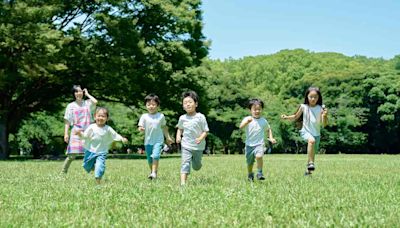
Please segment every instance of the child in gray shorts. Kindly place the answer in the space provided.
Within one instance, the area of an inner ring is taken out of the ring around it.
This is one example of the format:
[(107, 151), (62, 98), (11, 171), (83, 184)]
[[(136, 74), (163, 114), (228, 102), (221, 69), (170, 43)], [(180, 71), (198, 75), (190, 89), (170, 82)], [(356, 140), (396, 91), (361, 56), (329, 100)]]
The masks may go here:
[(190, 174), (190, 170), (191, 162), (194, 170), (199, 170), (202, 166), (201, 160), (204, 149), (206, 144), (205, 139), (209, 130), (207, 122), (205, 117), (203, 114), (196, 112), (196, 107), (197, 109), (199, 99), (197, 94), (193, 91), (190, 91), (183, 93), (183, 107), (187, 114), (180, 116), (177, 127), (176, 143), (181, 143), (182, 164), (181, 165), (181, 185), (185, 185), (187, 181), (188, 175)]

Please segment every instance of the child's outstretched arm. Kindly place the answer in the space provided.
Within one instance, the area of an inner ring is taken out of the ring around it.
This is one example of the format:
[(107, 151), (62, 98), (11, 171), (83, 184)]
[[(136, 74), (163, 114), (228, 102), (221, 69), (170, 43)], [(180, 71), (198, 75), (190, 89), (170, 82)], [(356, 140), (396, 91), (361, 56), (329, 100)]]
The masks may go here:
[(203, 131), (199, 137), (195, 139), (195, 141), (197, 144), (201, 143), (201, 141), (205, 139), (207, 136), (208, 132), (206, 131), (204, 131), (204, 133)]
[(239, 128), (241, 129), (248, 125), (249, 123), (253, 121), (253, 118), (250, 116), (244, 119), (243, 120), (240, 125)]
[(287, 115), (283, 114), (281, 115), (281, 119), (286, 120), (297, 120), (301, 115), (303, 111), (301, 107), (299, 107), (296, 113), (292, 115)]

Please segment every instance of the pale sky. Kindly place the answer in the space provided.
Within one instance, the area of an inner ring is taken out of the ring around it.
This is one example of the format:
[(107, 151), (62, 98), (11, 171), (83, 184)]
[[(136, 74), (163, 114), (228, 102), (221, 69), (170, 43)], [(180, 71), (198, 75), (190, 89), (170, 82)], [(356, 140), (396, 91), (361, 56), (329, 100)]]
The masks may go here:
[(209, 54), (210, 59), (225, 59), (230, 57), (235, 59), (247, 56), (252, 56), (264, 54), (272, 54), (284, 49), (291, 49), (300, 48), (316, 52), (337, 52), (350, 56), (359, 55), (389, 59), (400, 54), (400, 0), (337, 0), (333, 1), (321, 0), (305, 0), (301, 1), (279, 0), (203, 0), (202, 10), (203, 8), (204, 34), (212, 42)]

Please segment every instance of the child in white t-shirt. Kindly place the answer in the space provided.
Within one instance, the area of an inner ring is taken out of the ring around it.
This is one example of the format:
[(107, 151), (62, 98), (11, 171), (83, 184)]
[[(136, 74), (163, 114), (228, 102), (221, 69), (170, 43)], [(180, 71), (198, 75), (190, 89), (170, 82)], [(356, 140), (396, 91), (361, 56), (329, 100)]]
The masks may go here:
[(272, 131), (268, 122), (265, 118), (261, 116), (264, 105), (263, 101), (259, 99), (251, 99), (249, 101), (248, 108), (250, 109), (251, 115), (244, 118), (240, 125), (240, 129), (245, 128), (246, 135), (245, 150), (246, 159), (247, 163), (248, 177), (249, 182), (254, 180), (253, 166), (256, 159), (257, 163), (257, 180), (265, 180), (262, 170), (263, 166), (263, 158), (265, 150), (265, 131), (268, 131), (269, 139), (274, 145), (277, 141), (273, 138)]
[(315, 87), (309, 87), (305, 94), (304, 104), (301, 104), (299, 108), (295, 114), (288, 116), (284, 114), (281, 115), (281, 118), (285, 120), (293, 120), (302, 121), (302, 128), (300, 132), (301, 137), (307, 142), (307, 152), (308, 156), (307, 169), (304, 175), (311, 175), (315, 168), (314, 161), (315, 163), (315, 153), (319, 151), (320, 136), (320, 132), (321, 122), (324, 127), (327, 125), (328, 119), (327, 117), (328, 111), (324, 106), (322, 102), (322, 96), (319, 88)]
[(150, 175), (147, 177), (150, 179), (155, 179), (157, 176), (159, 161), (164, 142), (164, 135), (169, 146), (173, 141), (169, 134), (164, 114), (157, 112), (160, 104), (160, 100), (158, 96), (154, 94), (150, 94), (145, 97), (145, 103), (148, 113), (143, 114), (140, 118), (138, 125), (138, 130), (143, 132), (145, 132), (145, 137), (144, 142), (146, 154), (147, 159), (150, 170)]
[(83, 133), (82, 130), (78, 131), (75, 133), (84, 140), (84, 147), (85, 153), (83, 163), (83, 167), (88, 173), (94, 169), (95, 177), (97, 184), (100, 184), (103, 175), (105, 171), (105, 162), (107, 154), (111, 144), (115, 141), (121, 141), (127, 144), (128, 140), (120, 135), (112, 128), (106, 124), (108, 117), (108, 109), (101, 107), (97, 107), (95, 114), (95, 123), (90, 125)]
[(180, 116), (177, 127), (178, 127), (176, 137), (176, 143), (181, 143), (181, 154), (182, 158), (181, 173), (181, 185), (185, 185), (187, 181), (188, 176), (190, 173), (191, 163), (194, 170), (200, 170), (202, 166), (202, 155), (206, 144), (205, 139), (207, 135), (209, 130), (207, 122), (205, 117), (203, 114), (196, 112), (196, 107), (197, 109), (199, 99), (197, 94), (193, 91), (189, 91), (184, 93), (183, 94), (183, 107), (186, 112), (186, 114)]

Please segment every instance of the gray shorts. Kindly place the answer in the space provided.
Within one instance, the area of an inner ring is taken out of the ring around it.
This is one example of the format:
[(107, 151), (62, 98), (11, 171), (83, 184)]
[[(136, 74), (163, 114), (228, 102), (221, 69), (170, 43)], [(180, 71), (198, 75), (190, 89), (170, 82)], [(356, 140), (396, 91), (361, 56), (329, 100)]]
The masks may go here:
[(184, 174), (189, 174), (191, 169), (191, 163), (194, 170), (200, 170), (202, 166), (202, 160), (203, 150), (192, 150), (185, 148), (182, 147), (181, 152), (182, 160), (181, 169), (181, 173)]
[(256, 156), (257, 157), (263, 157), (264, 153), (266, 149), (264, 145), (262, 144), (263, 145), (251, 146), (245, 146), (245, 151), (246, 161), (248, 165), (250, 165), (254, 164)]

